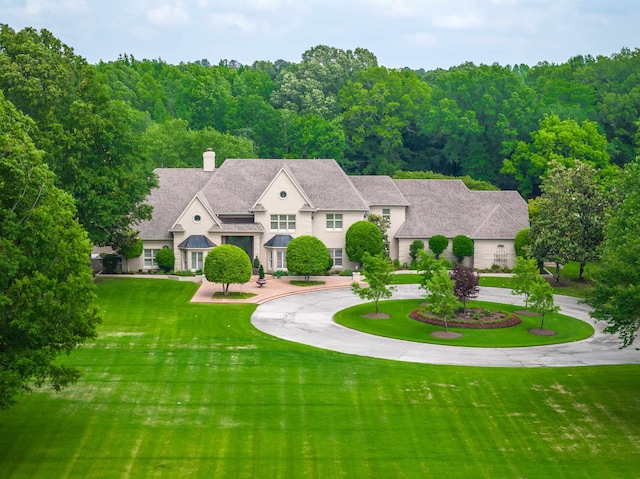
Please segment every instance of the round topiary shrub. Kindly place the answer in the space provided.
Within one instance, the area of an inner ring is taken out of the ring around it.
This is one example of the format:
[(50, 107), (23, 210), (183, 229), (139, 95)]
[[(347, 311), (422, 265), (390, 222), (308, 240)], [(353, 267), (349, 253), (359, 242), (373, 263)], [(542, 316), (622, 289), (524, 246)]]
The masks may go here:
[(286, 255), (287, 269), (294, 272), (305, 276), (305, 280), (308, 281), (310, 275), (322, 273), (331, 268), (332, 264), (331, 257), (327, 248), (322, 241), (315, 237), (306, 235), (294, 238), (287, 246)]
[(252, 274), (252, 261), (244, 250), (237, 246), (229, 244), (223, 244), (212, 249), (207, 255), (205, 259), (204, 270), (205, 277), (209, 281), (223, 284), (223, 292), (226, 296), (229, 291), (229, 284), (234, 283), (242, 284), (249, 281)]
[(382, 234), (377, 226), (373, 223), (369, 221), (363, 220), (355, 223), (350, 226), (346, 233), (345, 242), (345, 248), (348, 259), (362, 264), (364, 253), (367, 252), (372, 256), (376, 256), (382, 253), (384, 248)]
[(428, 242), (429, 248), (435, 255), (436, 259), (439, 259), (440, 254), (444, 252), (448, 246), (449, 242), (445, 236), (441, 235), (435, 235), (430, 238)]
[(472, 239), (465, 235), (459, 235), (454, 237), (452, 241), (452, 251), (458, 262), (458, 263), (462, 263), (465, 257), (470, 257), (474, 255), (474, 245)]
[(175, 262), (175, 256), (173, 250), (169, 248), (163, 248), (157, 252), (155, 257), (159, 267), (165, 272), (173, 270)]
[(531, 257), (532, 248), (532, 244), (533, 244), (530, 232), (530, 228), (527, 227), (519, 231), (516, 235), (514, 241), (514, 245), (516, 257), (529, 258)]

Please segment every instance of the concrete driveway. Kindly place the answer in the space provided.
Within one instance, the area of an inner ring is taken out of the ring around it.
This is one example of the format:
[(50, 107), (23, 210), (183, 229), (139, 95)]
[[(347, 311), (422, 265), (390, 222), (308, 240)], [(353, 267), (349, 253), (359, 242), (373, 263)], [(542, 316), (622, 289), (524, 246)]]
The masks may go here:
[[(353, 330), (336, 324), (333, 320), (333, 315), (340, 310), (363, 302), (348, 289), (311, 292), (278, 298), (258, 306), (251, 318), (252, 324), (259, 330), (282, 339), (343, 353), (391, 360), (432, 364), (507, 367), (549, 367), (630, 364), (640, 364), (640, 352), (633, 347), (620, 350), (617, 336), (602, 333), (604, 324), (594, 322), (589, 316), (589, 307), (579, 303), (575, 297), (555, 296), (556, 304), (560, 306), (562, 313), (588, 322), (593, 325), (596, 331), (592, 337), (582, 341), (546, 346), (511, 348), (484, 348), (445, 346), (385, 338)], [(524, 305), (522, 298), (512, 295), (509, 289), (482, 287), (478, 300)], [(408, 299), (422, 297), (423, 293), (417, 285), (399, 285), (392, 299)]]

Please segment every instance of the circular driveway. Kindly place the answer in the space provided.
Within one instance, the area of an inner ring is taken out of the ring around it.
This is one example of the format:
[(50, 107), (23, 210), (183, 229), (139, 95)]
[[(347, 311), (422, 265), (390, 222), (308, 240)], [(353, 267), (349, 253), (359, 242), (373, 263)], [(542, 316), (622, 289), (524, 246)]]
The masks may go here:
[[(605, 325), (590, 318), (588, 305), (579, 304), (576, 298), (555, 295), (555, 301), (562, 313), (585, 321), (593, 325), (595, 332), (593, 336), (585, 340), (575, 342), (533, 347), (502, 348), (459, 347), (438, 345), (386, 338), (357, 331), (336, 324), (333, 320), (334, 314), (343, 309), (363, 302), (348, 289), (339, 289), (304, 293), (280, 298), (259, 305), (251, 318), (251, 322), (258, 330), (282, 339), (339, 352), (382, 359), (431, 364), (507, 367), (551, 367), (626, 364), (640, 364), (640, 352), (633, 347), (619, 349), (620, 343), (617, 336), (602, 333)], [(509, 289), (481, 287), (478, 300), (523, 305), (522, 298), (512, 295)], [(399, 285), (392, 299), (409, 299), (423, 297), (423, 291), (416, 285)]]

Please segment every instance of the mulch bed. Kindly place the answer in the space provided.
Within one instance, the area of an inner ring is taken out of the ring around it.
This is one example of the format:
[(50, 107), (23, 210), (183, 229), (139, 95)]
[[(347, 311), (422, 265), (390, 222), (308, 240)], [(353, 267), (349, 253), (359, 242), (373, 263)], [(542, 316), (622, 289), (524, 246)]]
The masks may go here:
[[(486, 309), (480, 309), (468, 308), (466, 316), (462, 311), (457, 312), (454, 318), (447, 321), (447, 326), (453, 328), (482, 329), (494, 329), (512, 327), (521, 324), (522, 320), (515, 314), (509, 314), (499, 311), (490, 310), (491, 315), (485, 315)], [(409, 317), (415, 320), (434, 325), (444, 327), (444, 322), (438, 317), (427, 312), (424, 309), (420, 308), (412, 311)], [(478, 319), (474, 319), (474, 314), (478, 316)]]

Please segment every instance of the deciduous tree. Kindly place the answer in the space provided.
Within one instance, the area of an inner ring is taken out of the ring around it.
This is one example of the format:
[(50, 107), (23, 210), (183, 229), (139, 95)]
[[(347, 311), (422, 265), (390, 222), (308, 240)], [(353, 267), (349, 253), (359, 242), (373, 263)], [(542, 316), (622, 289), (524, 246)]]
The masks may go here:
[(450, 275), (454, 283), (454, 294), (462, 304), (465, 314), (466, 312), (466, 302), (470, 299), (478, 297), (479, 289), (478, 284), (479, 280), (478, 276), (471, 267), (466, 267), (460, 264), (456, 264)]
[(320, 240), (313, 236), (304, 235), (295, 238), (288, 244), (286, 252), (286, 264), (289, 271), (304, 275), (305, 281), (309, 281), (309, 276), (321, 273), (331, 268), (332, 262), (329, 252), (325, 244)]
[(454, 292), (454, 283), (447, 271), (439, 271), (426, 282), (427, 294), (426, 299), (429, 304), (428, 307), (432, 313), (439, 316), (444, 323), (445, 331), (448, 331), (448, 320), (453, 316), (455, 312), (461, 305)]
[(449, 241), (445, 236), (441, 235), (435, 235), (430, 238), (428, 242), (429, 248), (435, 255), (436, 259), (439, 259), (440, 256), (446, 249), (448, 247)]
[(383, 252), (383, 240), (382, 235), (378, 227), (374, 223), (364, 220), (352, 224), (346, 232), (345, 243), (346, 254), (351, 261), (362, 263), (366, 251), (372, 256), (377, 256)]
[(396, 289), (394, 286), (389, 286), (393, 276), (393, 267), (389, 259), (382, 255), (372, 256), (365, 252), (363, 258), (363, 274), (368, 284), (365, 288), (354, 282), (352, 285), (352, 291), (362, 299), (373, 300), (375, 304), (375, 312), (379, 313), (378, 303), (380, 299), (390, 298)]
[(512, 288), (512, 295), (524, 295), (525, 305), (528, 308), (529, 299), (532, 293), (532, 289), (536, 283), (544, 280), (540, 275), (536, 259), (519, 256), (516, 260), (513, 271)]
[[(538, 214), (532, 221), (531, 234), (533, 241), (533, 255), (539, 260), (553, 261), (562, 264), (572, 260), (580, 263), (580, 276), (582, 280), (585, 263), (598, 258), (598, 248), (604, 237), (605, 212), (609, 202), (605, 196), (595, 168), (587, 163), (576, 161), (573, 167), (566, 167), (559, 163), (554, 162), (543, 179), (541, 187), (543, 193), (537, 201)], [(557, 268), (556, 281), (559, 281), (559, 268)]]
[(559, 306), (555, 305), (553, 294), (553, 289), (549, 283), (543, 280), (541, 281), (535, 281), (531, 288), (531, 293), (529, 297), (532, 309), (541, 315), (541, 322), (540, 329), (544, 329), (544, 320), (546, 315), (552, 313), (559, 311)]
[(462, 263), (465, 257), (470, 257), (474, 255), (474, 245), (472, 239), (465, 235), (458, 235), (453, 238), (452, 243), (452, 251), (458, 262), (458, 263)]
[(230, 284), (243, 284), (250, 280), (252, 273), (252, 264), (250, 259), (244, 250), (237, 246), (229, 244), (223, 244), (212, 249), (207, 255), (205, 259), (204, 271), (205, 277), (209, 281), (223, 284), (223, 294), (228, 296)]
[(640, 165), (637, 161), (626, 165), (622, 176), (615, 189), (620, 198), (620, 202), (611, 211), (606, 228), (606, 238), (602, 246), (602, 257), (599, 267), (593, 275), (595, 286), (588, 295), (586, 302), (593, 308), (591, 316), (608, 324), (604, 332), (618, 334), (622, 342), (622, 347), (627, 347), (633, 343), (640, 327)]
[(95, 304), (95, 288), (89, 261), (91, 246), (86, 234), (76, 220), (76, 212), (72, 197), (54, 186), (54, 176), (43, 162), (43, 153), (37, 150), (26, 132), (33, 130), (35, 124), (15, 109), (0, 91), (0, 272), (0, 394), (0, 409), (13, 405), (17, 395), (49, 382), (52, 388), (58, 390), (74, 382), (80, 374), (77, 369), (66, 366), (58, 359), (97, 334), (95, 329), (99, 319)]

